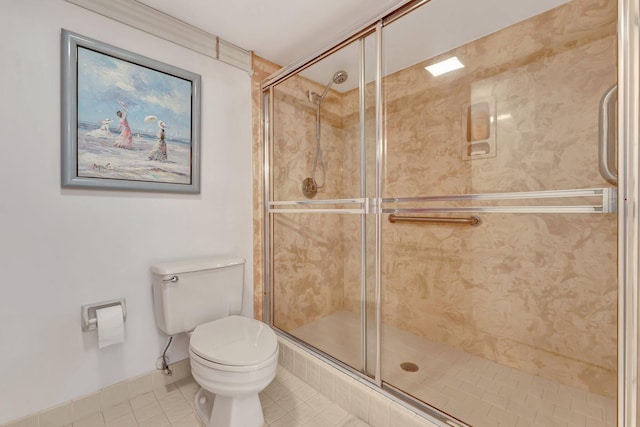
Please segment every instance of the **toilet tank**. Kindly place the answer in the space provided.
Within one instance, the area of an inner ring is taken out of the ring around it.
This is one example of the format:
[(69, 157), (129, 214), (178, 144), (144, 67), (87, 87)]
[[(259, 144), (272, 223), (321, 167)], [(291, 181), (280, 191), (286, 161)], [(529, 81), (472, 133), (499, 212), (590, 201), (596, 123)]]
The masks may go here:
[(207, 257), (180, 261), (156, 264), (151, 267), (153, 300), (156, 324), (166, 335), (174, 335), (178, 333), (192, 331), (198, 325), (224, 317), (240, 313), (242, 306), (242, 299), (244, 280), (244, 259), (238, 258)]

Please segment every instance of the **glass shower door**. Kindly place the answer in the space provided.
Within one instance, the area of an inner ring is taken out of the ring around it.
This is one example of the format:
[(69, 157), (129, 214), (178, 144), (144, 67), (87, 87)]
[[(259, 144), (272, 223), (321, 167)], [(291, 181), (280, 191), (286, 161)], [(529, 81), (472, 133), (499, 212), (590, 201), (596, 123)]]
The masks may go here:
[(475, 426), (516, 425), (616, 425), (617, 304), (617, 243), (616, 188), (599, 173), (599, 116), (610, 109), (606, 95), (616, 82), (616, 1), (589, 0), (528, 2), (470, 2), (462, 9), (456, 1), (432, 0), (407, 15), (386, 21), (383, 32), (385, 135), (382, 180), (381, 278), (382, 282), (382, 381), (389, 387), (419, 399), (437, 411)]
[(270, 89), (270, 173), (268, 211), (271, 300), (271, 316), (273, 325), (303, 343), (311, 346), (333, 359), (369, 375), (375, 363), (375, 333), (368, 333), (367, 324), (374, 325), (372, 304), (367, 302), (374, 289), (371, 280), (376, 274), (367, 258), (373, 248), (367, 232), (367, 181), (375, 180), (375, 175), (367, 175), (367, 155), (366, 143), (374, 123), (366, 120), (367, 98), (367, 81), (375, 70), (375, 62), (369, 55), (371, 39), (363, 35), (324, 58), (276, 84)]

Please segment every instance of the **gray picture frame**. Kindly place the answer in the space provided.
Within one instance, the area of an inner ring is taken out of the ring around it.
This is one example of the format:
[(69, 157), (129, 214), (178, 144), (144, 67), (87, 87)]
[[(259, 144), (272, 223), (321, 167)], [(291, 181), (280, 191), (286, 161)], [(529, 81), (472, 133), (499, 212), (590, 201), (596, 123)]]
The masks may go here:
[[(201, 113), (201, 76), (196, 74), (63, 29), (61, 31), (61, 184), (63, 188), (72, 188), (200, 194), (200, 135)], [(133, 84), (124, 80), (108, 87), (111, 80), (120, 78), (117, 74), (120, 69), (147, 75), (162, 82), (155, 87), (146, 86), (149, 91), (178, 87), (180, 96), (168, 91), (163, 97), (137, 89), (144, 86), (139, 77), (130, 79)], [(83, 76), (83, 57), (95, 58), (91, 66), (100, 71), (101, 60), (108, 65), (108, 79), (97, 80), (96, 93), (89, 96), (91, 78), (85, 78), (79, 88), (79, 75)], [(94, 120), (82, 119), (97, 114), (108, 117), (101, 121), (102, 127)], [(154, 153), (159, 154), (160, 142), (164, 147), (164, 158), (152, 158)], [(128, 137), (128, 146), (120, 145), (119, 141)], [(136, 112), (126, 110), (128, 104), (133, 104)], [(110, 127), (119, 120), (120, 125), (116, 130)], [(127, 97), (126, 101), (119, 99), (120, 95)], [(154, 115), (156, 110), (163, 113), (158, 116)], [(174, 116), (179, 109), (180, 119)], [(173, 158), (171, 146), (177, 154)], [(173, 118), (173, 124), (165, 116)]]

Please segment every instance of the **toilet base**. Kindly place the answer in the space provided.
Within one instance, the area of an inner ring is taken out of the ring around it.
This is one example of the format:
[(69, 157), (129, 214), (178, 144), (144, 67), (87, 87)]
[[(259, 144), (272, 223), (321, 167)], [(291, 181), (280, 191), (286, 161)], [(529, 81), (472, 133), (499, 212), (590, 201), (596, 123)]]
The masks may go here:
[(216, 396), (201, 387), (195, 397), (195, 409), (202, 422), (208, 427), (262, 427), (264, 423), (263, 414), (258, 394), (253, 394), (237, 397)]
[(207, 426), (211, 415), (213, 406), (215, 399), (215, 395), (209, 392), (202, 388), (200, 388), (195, 397), (195, 410), (198, 416), (202, 422)]

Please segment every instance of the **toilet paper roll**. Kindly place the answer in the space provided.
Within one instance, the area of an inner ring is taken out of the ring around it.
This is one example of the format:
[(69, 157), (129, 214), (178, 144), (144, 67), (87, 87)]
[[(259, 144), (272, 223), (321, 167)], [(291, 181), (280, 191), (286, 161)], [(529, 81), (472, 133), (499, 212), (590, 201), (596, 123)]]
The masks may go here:
[(115, 344), (124, 342), (124, 318), (121, 304), (96, 310), (98, 337), (98, 347), (103, 348)]

